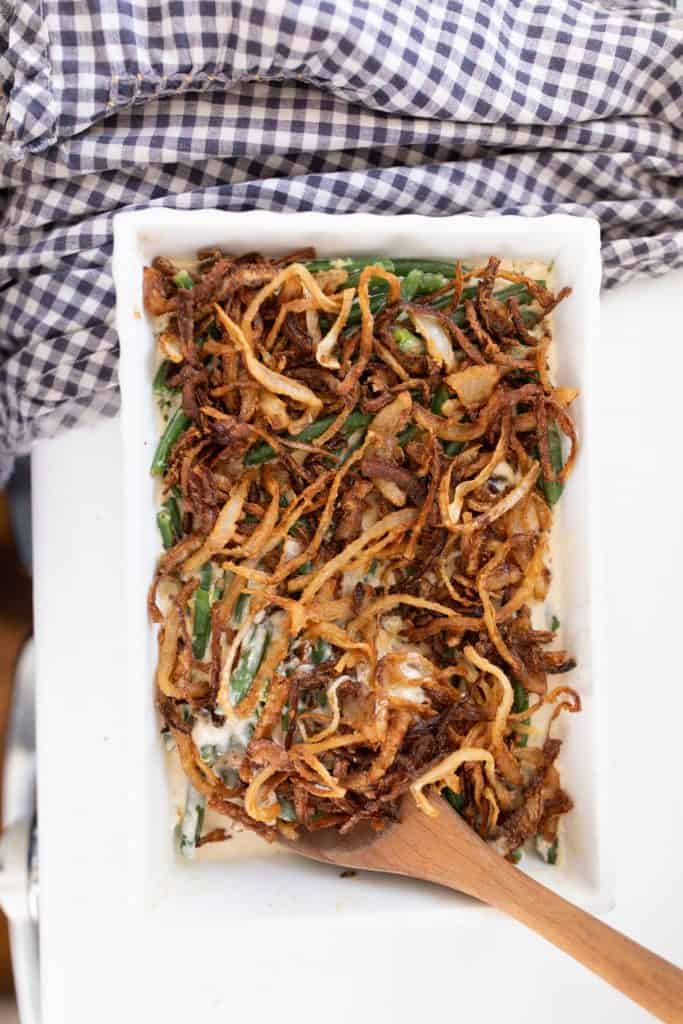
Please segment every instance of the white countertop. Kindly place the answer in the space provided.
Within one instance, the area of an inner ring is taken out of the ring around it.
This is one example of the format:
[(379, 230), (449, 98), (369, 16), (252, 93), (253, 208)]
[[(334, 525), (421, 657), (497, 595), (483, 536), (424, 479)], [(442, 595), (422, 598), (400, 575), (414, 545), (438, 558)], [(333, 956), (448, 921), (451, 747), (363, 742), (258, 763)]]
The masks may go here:
[[(109, 751), (125, 737), (129, 724), (120, 691), (126, 641), (122, 565), (123, 508), (118, 423), (112, 420), (37, 445), (33, 462), (34, 553), (38, 702), (39, 810), (41, 845), (41, 944), (44, 1024), (119, 1024), (123, 1019), (210, 1024), (245, 1017), (257, 1024), (277, 1018), (281, 1024), (340, 1023), (406, 1024), (432, 1016), (526, 1023), (534, 1017), (557, 1024), (576, 1024), (577, 1018), (621, 1024), (651, 1018), (555, 949), (497, 913), (457, 907), (452, 924), (437, 931), (390, 924), (361, 931), (345, 920), (313, 920), (305, 935), (282, 924), (235, 933), (228, 918), (218, 933), (201, 920), (184, 932), (172, 929), (172, 908), (167, 908), (163, 932), (154, 928), (130, 896), (126, 809), (136, 798), (135, 785)], [(617, 907), (605, 920), (672, 961), (683, 962), (683, 927), (680, 892), (683, 879), (680, 746), (683, 697), (679, 650), (683, 532), (681, 523), (680, 442), (683, 407), (683, 271), (657, 280), (630, 284), (603, 299), (602, 339), (595, 361), (601, 420), (600, 461), (609, 619), (611, 814), (616, 855)], [(95, 858), (89, 851), (88, 834), (98, 834), (108, 852)], [(207, 943), (220, 970), (205, 971)]]

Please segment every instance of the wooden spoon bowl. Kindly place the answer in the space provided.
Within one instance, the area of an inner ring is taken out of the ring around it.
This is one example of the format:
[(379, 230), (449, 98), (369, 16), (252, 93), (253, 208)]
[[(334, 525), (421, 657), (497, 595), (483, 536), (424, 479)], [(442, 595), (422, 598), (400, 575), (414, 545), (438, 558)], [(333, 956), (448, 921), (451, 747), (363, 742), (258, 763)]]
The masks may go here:
[(297, 841), (285, 843), (290, 850), (307, 858), (345, 868), (379, 871), (427, 880), (470, 895), (518, 919), (665, 1022), (683, 1023), (683, 971), (545, 888), (494, 851), (440, 797), (433, 802), (439, 813), (437, 817), (426, 816), (409, 798), (404, 801), (401, 823), (379, 831), (363, 825), (344, 837), (331, 830), (302, 834)]

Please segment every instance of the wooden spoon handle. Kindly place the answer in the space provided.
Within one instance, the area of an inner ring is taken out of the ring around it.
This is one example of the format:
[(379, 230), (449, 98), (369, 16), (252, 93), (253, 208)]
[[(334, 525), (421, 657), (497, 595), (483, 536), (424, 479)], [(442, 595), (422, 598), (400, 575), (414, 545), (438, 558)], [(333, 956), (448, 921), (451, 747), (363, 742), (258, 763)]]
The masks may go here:
[(471, 892), (531, 928), (663, 1021), (679, 1024), (683, 1021), (683, 971), (557, 895), (507, 863), (502, 873), (499, 866), (492, 885), (483, 884), (479, 893)]
[(394, 871), (423, 878), (471, 895), (514, 917), (597, 974), (617, 989), (666, 1022), (683, 1024), (683, 971), (552, 892), (506, 861), (486, 844), (439, 799), (442, 812), (437, 818), (429, 818), (409, 805), (404, 823), (389, 832), (386, 838), (368, 846), (356, 860), (358, 866)]

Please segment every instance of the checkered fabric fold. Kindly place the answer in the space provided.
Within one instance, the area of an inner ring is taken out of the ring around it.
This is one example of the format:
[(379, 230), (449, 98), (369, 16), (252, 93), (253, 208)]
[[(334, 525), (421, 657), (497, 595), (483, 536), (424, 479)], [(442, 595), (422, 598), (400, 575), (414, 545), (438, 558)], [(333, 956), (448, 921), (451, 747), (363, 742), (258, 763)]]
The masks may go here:
[(602, 228), (605, 288), (638, 274), (660, 274), (683, 263), (683, 23), (664, 3), (559, 0), (245, 0), (0, 0), (0, 204), (0, 481), (8, 475), (14, 454), (28, 450), (33, 439), (117, 407), (117, 349), (110, 264), (112, 214), (124, 209), (155, 204), (185, 208), (353, 211), (425, 215), (563, 212), (598, 217)]

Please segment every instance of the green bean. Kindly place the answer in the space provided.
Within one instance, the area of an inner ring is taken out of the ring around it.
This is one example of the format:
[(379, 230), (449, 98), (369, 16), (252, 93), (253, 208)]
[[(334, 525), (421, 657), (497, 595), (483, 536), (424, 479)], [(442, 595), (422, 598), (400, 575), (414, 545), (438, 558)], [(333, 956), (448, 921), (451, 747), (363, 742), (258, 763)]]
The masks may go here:
[(380, 567), (380, 561), (375, 557), (370, 564), (368, 568), (367, 575), (374, 575)]
[(423, 340), (406, 328), (399, 326), (394, 328), (393, 335), (399, 350), (407, 354), (420, 355), (424, 353), (425, 349)]
[(527, 710), (529, 706), (528, 692), (524, 686), (518, 680), (513, 680), (513, 689), (514, 695), (512, 707), (512, 713), (519, 713)]
[(211, 606), (210, 590), (212, 577), (212, 569), (211, 562), (206, 562), (200, 570), (200, 585), (195, 593), (194, 604), (194, 614), (192, 648), (193, 654), (196, 659), (202, 659), (205, 653), (211, 626), (211, 616), (210, 612)]
[[(401, 297), (403, 301), (412, 301), (417, 295), (428, 295), (443, 287), (446, 283), (446, 279), (440, 274), (430, 274), (420, 270), (414, 270), (401, 280)], [(368, 291), (370, 309), (373, 316), (382, 311), (386, 305), (389, 289), (388, 282), (382, 280)], [(354, 298), (347, 320), (348, 327), (354, 327), (362, 321), (362, 315), (358, 299)], [(440, 302), (440, 305), (446, 305), (450, 298), (447, 294), (446, 301)], [(351, 333), (346, 329), (345, 334)]]
[[(444, 384), (439, 384), (434, 393), (431, 403), (430, 409), (435, 416), (442, 416), (444, 403), (451, 398), (451, 393)], [(441, 446), (444, 454), (447, 459), (453, 459), (463, 451), (465, 444), (461, 441), (441, 441)]]
[[(513, 296), (518, 297), (521, 305), (527, 304), (533, 301), (533, 297), (524, 284), (512, 284), (493, 293), (494, 298), (502, 302)], [(376, 315), (385, 308), (388, 286), (381, 290), (370, 294), (370, 303), (372, 314)], [(431, 308), (438, 310), (445, 308), (452, 302), (452, 292), (450, 291), (438, 297), (425, 306), (426, 313)], [(461, 327), (467, 326), (464, 309), (459, 307), (451, 317), (454, 323)], [(361, 321), (360, 308), (353, 306), (347, 323), (354, 325)], [(536, 317), (532, 312), (524, 309), (520, 313), (527, 324), (535, 324)], [(462, 299), (475, 298), (477, 291), (477, 286), (472, 286), (463, 290)], [(539, 284), (546, 283), (539, 280)]]
[[(529, 706), (529, 699), (527, 689), (517, 680), (512, 681), (514, 695), (512, 707), (512, 713), (519, 713), (527, 710)], [(528, 733), (519, 733), (517, 739), (517, 746), (523, 748), (527, 746), (528, 740)], [(530, 718), (522, 720), (522, 724), (526, 725), (530, 725)]]
[(444, 787), (442, 794), (447, 801), (453, 808), (456, 811), (460, 813), (463, 809), (465, 804), (465, 799), (463, 793), (453, 791), (450, 787)]
[(321, 637), (319, 637), (312, 646), (311, 653), (311, 659), (314, 665), (318, 665), (328, 660), (332, 657), (332, 649), (329, 643)]
[(551, 632), (557, 632), (560, 627), (560, 622), (559, 618), (553, 614), (551, 622)]
[[(501, 302), (505, 302), (508, 298), (517, 297), (522, 305), (530, 303), (534, 298), (523, 283), (515, 283), (504, 287), (493, 293), (493, 297)], [(452, 300), (452, 290), (436, 298), (429, 305), (436, 309), (440, 309), (449, 305)], [(478, 290), (478, 285), (463, 288), (461, 301), (475, 298)], [(459, 326), (463, 326), (465, 322), (464, 310), (459, 309), (457, 315), (453, 318)], [(544, 279), (537, 282), (540, 286), (545, 286)]]
[(411, 301), (418, 295), (428, 295), (444, 287), (447, 282), (447, 278), (441, 274), (426, 272), (420, 269), (414, 268), (401, 280), (401, 296), (404, 301)]
[(298, 821), (294, 805), (289, 799), (278, 797), (278, 802), (280, 807), (280, 811), (278, 816), (280, 820), (287, 822), (294, 822)]
[(409, 423), (395, 436), (399, 446), (403, 447), (411, 441), (418, 433), (418, 428), (414, 423)]
[(250, 628), (242, 644), (240, 657), (237, 666), (231, 676), (230, 685), (231, 702), (234, 706), (239, 703), (249, 690), (263, 658), (270, 638), (268, 626), (264, 622)]
[(456, 261), (443, 261), (428, 259), (418, 259), (407, 257), (394, 259), (395, 272), (399, 276), (406, 276), (413, 270), (418, 270), (427, 273), (443, 275), (450, 278), (454, 276)]
[(170, 387), (167, 382), (168, 375), (173, 369), (173, 365), (169, 360), (164, 360), (159, 366), (153, 379), (153, 393), (159, 409), (166, 421), (170, 412), (175, 406), (174, 400), (180, 389), (175, 387)]
[[(547, 435), (551, 465), (556, 474), (561, 470), (563, 465), (562, 444), (562, 438), (557, 423), (553, 422), (548, 425)], [(541, 487), (545, 495), (547, 503), (551, 506), (557, 502), (563, 492), (564, 486), (559, 480), (549, 481), (541, 476)]]
[(166, 500), (163, 507), (166, 507), (168, 511), (176, 538), (179, 539), (183, 533), (180, 509), (176, 497), (173, 495)]
[(179, 848), (181, 855), (187, 858), (192, 858), (195, 853), (198, 841), (201, 835), (205, 811), (205, 796), (200, 793), (188, 782), (185, 805), (185, 809), (179, 832)]
[(411, 270), (419, 270), (423, 272), (444, 275), (451, 278), (455, 271), (455, 261), (450, 262), (427, 259), (419, 259), (410, 257), (398, 258), (390, 258), (375, 256), (369, 256), (359, 258), (347, 257), (335, 259), (317, 259), (308, 261), (304, 264), (310, 272), (314, 273), (338, 267), (345, 269), (349, 275), (360, 273), (364, 267), (372, 265), (380, 265), (402, 277), (407, 276)]
[(447, 280), (443, 275), (434, 273), (422, 272), (422, 278), (416, 294), (420, 295), (431, 295), (432, 293), (445, 287)]
[[(447, 279), (451, 279), (455, 271), (455, 262), (406, 258), (389, 259), (368, 257), (359, 259), (321, 260), (310, 261), (305, 265), (313, 272), (330, 269), (335, 266), (343, 267), (348, 273), (347, 283), (350, 287), (356, 284), (363, 268), (375, 263), (395, 273), (402, 280), (402, 299), (409, 301), (419, 294), (429, 294), (443, 287)], [(502, 302), (513, 296), (519, 298), (521, 305), (530, 303), (534, 298), (523, 283), (513, 283), (494, 292), (494, 298)], [(371, 312), (375, 315), (384, 309), (388, 293), (388, 283), (383, 281), (369, 290)], [(348, 327), (355, 327), (362, 319), (357, 297), (353, 303), (347, 322)], [(430, 305), (436, 309), (446, 308), (452, 301), (452, 288), (432, 301)], [(463, 290), (462, 299), (475, 298), (479, 285), (470, 285)], [(464, 310), (458, 308), (453, 317), (458, 326), (465, 326)], [(527, 322), (534, 322), (535, 315), (523, 310), (522, 315)], [(545, 286), (545, 280), (539, 280), (538, 284)]]
[(459, 454), (464, 449), (464, 442), (452, 441), (442, 441), (442, 447), (445, 454), (448, 458), (452, 458)]
[(215, 744), (207, 744), (200, 746), (199, 751), (200, 759), (209, 766), (212, 766), (217, 760), (220, 755), (219, 747)]
[(363, 269), (368, 266), (375, 266), (380, 267), (389, 272), (394, 272), (394, 262), (390, 259), (380, 258), (366, 260), (363, 265), (351, 269), (347, 268), (347, 278), (342, 287), (344, 288), (357, 286)]
[(306, 427), (296, 436), (296, 440), (306, 442), (313, 441), (323, 434), (334, 421), (335, 416), (329, 416), (313, 422)]
[[(369, 289), (368, 294), (370, 310), (374, 317), (385, 308), (389, 290), (388, 282), (382, 280), (373, 288)], [(354, 328), (361, 323), (362, 315), (358, 298), (356, 296), (353, 300), (346, 323), (346, 327), (344, 333), (346, 337), (353, 331), (348, 328)]]
[(436, 415), (442, 415), (442, 410), (443, 406), (451, 397), (450, 391), (444, 383), (440, 383), (437, 388), (432, 399), (430, 408), (432, 413)]
[(261, 442), (248, 450), (245, 455), (243, 461), (244, 465), (250, 467), (260, 465), (273, 459), (276, 454), (275, 450), (270, 445), (265, 442)]
[(156, 517), (157, 525), (161, 535), (164, 548), (169, 549), (175, 542), (174, 531), (169, 510), (162, 506)]
[(412, 269), (401, 281), (401, 296), (402, 300), (408, 302), (414, 299), (422, 283), (423, 277), (423, 272), (418, 269)]
[(232, 581), (234, 577), (233, 573), (227, 570), (224, 570), (220, 578), (215, 582), (213, 590), (213, 600), (216, 601), (222, 599), (228, 586)]
[[(418, 295), (430, 294), (442, 287), (446, 282), (445, 278), (438, 274), (429, 274), (416, 268), (401, 280), (401, 298), (405, 301), (410, 301)], [(376, 315), (385, 308), (389, 291), (388, 282), (382, 280), (369, 289), (369, 303), (372, 314)], [(363, 320), (359, 302), (356, 296), (353, 301), (347, 320), (347, 327), (352, 329)], [(450, 299), (449, 295), (440, 305), (446, 305)], [(352, 333), (345, 329), (345, 334)]]
[(342, 269), (346, 269), (346, 263), (352, 262), (349, 257), (349, 260), (339, 259), (326, 259), (321, 258), (305, 261), (303, 265), (307, 268), (310, 273), (314, 274), (320, 272), (326, 271), (335, 267)]
[[(368, 287), (368, 294), (370, 310), (375, 315), (385, 308), (389, 285), (387, 281), (379, 277), (371, 277), (371, 283)], [(362, 269), (368, 266), (376, 265), (393, 272), (393, 264), (391, 260), (383, 259), (368, 259), (360, 261), (351, 261), (355, 267), (350, 270), (346, 281), (342, 287), (357, 287)], [(344, 332), (346, 336), (350, 333), (349, 328), (354, 328), (362, 321), (362, 315), (357, 295), (353, 300), (346, 322), (347, 326)], [(327, 331), (334, 320), (322, 316), (321, 323), (322, 331)], [(321, 269), (329, 269), (327, 266)]]
[[(373, 415), (362, 413), (359, 409), (351, 412), (340, 429), (340, 432), (343, 436), (348, 437), (360, 429), (365, 430), (372, 421)], [(310, 427), (304, 429), (297, 439), (306, 441), (314, 439), (321, 435), (325, 431), (317, 429), (314, 434), (313, 428), (316, 424), (311, 424)], [(324, 429), (328, 429), (326, 424)]]
[(188, 290), (193, 288), (195, 283), (193, 279), (190, 275), (187, 270), (181, 270), (174, 276), (173, 280), (178, 288), (188, 289)]
[(549, 843), (541, 834), (537, 834), (534, 841), (536, 851), (540, 858), (546, 863), (552, 865), (556, 865), (558, 857), (558, 839), (556, 838), (553, 843)]
[(173, 752), (176, 748), (176, 743), (173, 735), (169, 728), (164, 728), (161, 733), (165, 748), (169, 752)]
[[(441, 310), (450, 305), (453, 300), (452, 289), (434, 299), (427, 305), (433, 309)], [(457, 313), (451, 317), (459, 326), (463, 326), (465, 322), (464, 315), (464, 311), (459, 307)], [(476, 295), (477, 287), (464, 289), (461, 298), (461, 302), (465, 299), (472, 298)]]
[(224, 766), (220, 766), (216, 772), (218, 776), (229, 788), (233, 789), (241, 785), (241, 780), (238, 772), (235, 768)]
[(245, 614), (248, 608), (250, 600), (250, 595), (243, 592), (238, 596), (232, 616), (232, 626), (239, 626), (243, 622)]
[(349, 277), (358, 276), (366, 266), (379, 265), (390, 271), (394, 270), (394, 261), (383, 257), (373, 256), (357, 258), (350, 257), (334, 259), (319, 259), (308, 261), (304, 264), (311, 273), (315, 273), (338, 268), (346, 270)]
[[(267, 443), (261, 442), (248, 450), (244, 458), (244, 466), (255, 466), (271, 460), (276, 454), (275, 450)], [(293, 438), (298, 441), (309, 442), (321, 436), (335, 420), (336, 416), (328, 416), (315, 421)], [(373, 417), (356, 410), (350, 413), (340, 430), (341, 435), (348, 436), (357, 430), (367, 428)]]
[(302, 516), (293, 523), (288, 532), (292, 536), (296, 536), (297, 532), (300, 530), (305, 533), (310, 530), (310, 521), (306, 516)]
[[(500, 302), (504, 302), (511, 297), (517, 297), (522, 305), (530, 303), (533, 299), (533, 297), (524, 284), (512, 284), (493, 293), (493, 298)], [(454, 323), (461, 327), (466, 326), (466, 321), (464, 309), (459, 308), (452, 316)], [(464, 289), (462, 299), (475, 298), (477, 291), (477, 286)], [(441, 304), (447, 305), (447, 295), (438, 298), (433, 304), (436, 309), (440, 308)]]
[(178, 409), (170, 419), (157, 446), (151, 466), (151, 472), (155, 475), (162, 475), (165, 471), (170, 452), (182, 433), (189, 427), (192, 421), (184, 413), (182, 409)]
[(153, 379), (153, 393), (158, 397), (167, 397), (168, 395), (177, 393), (180, 389), (168, 387), (167, 380), (168, 375), (174, 365), (169, 360), (165, 360), (160, 363)]

